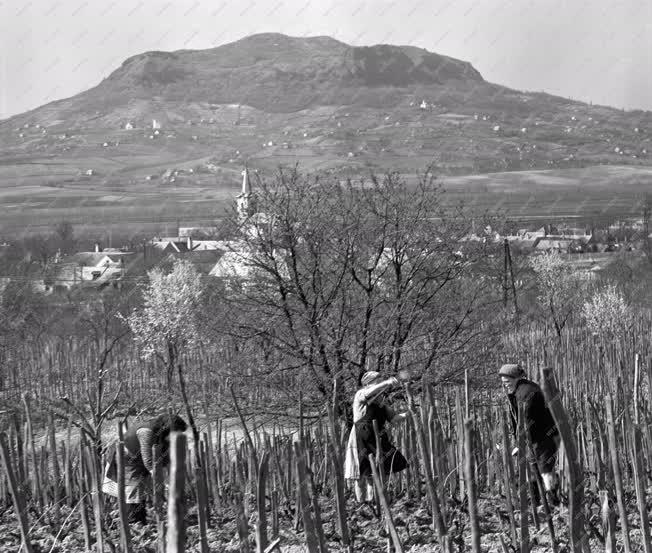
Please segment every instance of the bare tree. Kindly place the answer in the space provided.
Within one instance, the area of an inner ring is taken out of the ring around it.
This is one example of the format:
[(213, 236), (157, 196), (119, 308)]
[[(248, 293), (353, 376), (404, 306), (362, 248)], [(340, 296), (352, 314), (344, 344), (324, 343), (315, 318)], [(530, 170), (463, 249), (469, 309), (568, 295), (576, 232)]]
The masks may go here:
[(60, 342), (74, 340), (79, 348), (87, 352), (86, 361), (82, 367), (79, 376), (85, 397), (81, 400), (64, 396), (50, 403), (54, 411), (61, 419), (69, 419), (84, 432), (100, 453), (102, 445), (102, 433), (105, 421), (110, 420), (119, 404), (123, 391), (122, 382), (112, 389), (109, 382), (117, 382), (111, 373), (116, 367), (130, 330), (120, 315), (126, 314), (128, 302), (117, 292), (107, 293), (90, 301), (79, 298), (68, 306), (68, 311), (61, 315), (72, 321), (72, 325), (63, 325), (58, 336), (54, 332), (52, 337)]
[(260, 368), (272, 374), (280, 369), (307, 376), (314, 389), (323, 396), (331, 394), (333, 378), (341, 377), (354, 385), (368, 365), (392, 372), (405, 368), (439, 379), (451, 378), (472, 361), (481, 362), (479, 355), (473, 361), (467, 352), (489, 333), (482, 320), (489, 306), (500, 301), (500, 289), (490, 276), (490, 243), (467, 241), (472, 219), (459, 208), (446, 207), (442, 199), (443, 193), (429, 173), (419, 177), (417, 183), (409, 183), (395, 172), (366, 182), (341, 182), (304, 176), (295, 169), (279, 171), (272, 182), (257, 182), (258, 205), (261, 212), (238, 225), (238, 240), (232, 248), (246, 270), (233, 277), (228, 302), (232, 307), (226, 328), (244, 342), (262, 339), (275, 354)]

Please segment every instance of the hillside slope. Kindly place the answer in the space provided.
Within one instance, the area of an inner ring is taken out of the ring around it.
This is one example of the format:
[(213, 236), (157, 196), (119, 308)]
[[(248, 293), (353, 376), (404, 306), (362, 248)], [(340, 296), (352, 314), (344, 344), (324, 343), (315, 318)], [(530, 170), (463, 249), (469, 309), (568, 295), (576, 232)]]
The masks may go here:
[[(36, 158), (57, 159), (57, 166), (68, 165), (70, 176), (64, 183), (92, 167), (91, 182), (125, 185), (141, 184), (147, 175), (163, 173), (169, 166), (194, 165), (232, 172), (246, 160), (260, 167), (299, 162), (309, 169), (325, 169), (345, 173), (392, 168), (411, 171), (434, 161), (441, 173), (458, 174), (495, 171), (542, 169), (607, 164), (647, 165), (652, 151), (652, 113), (628, 112), (581, 103), (541, 93), (524, 93), (486, 82), (469, 63), (410, 46), (380, 45), (356, 48), (328, 37), (295, 38), (267, 32), (207, 50), (144, 53), (129, 58), (98, 85), (71, 98), (57, 101), (0, 122), (1, 165), (16, 167), (16, 175)], [(161, 128), (152, 129), (153, 119)]]

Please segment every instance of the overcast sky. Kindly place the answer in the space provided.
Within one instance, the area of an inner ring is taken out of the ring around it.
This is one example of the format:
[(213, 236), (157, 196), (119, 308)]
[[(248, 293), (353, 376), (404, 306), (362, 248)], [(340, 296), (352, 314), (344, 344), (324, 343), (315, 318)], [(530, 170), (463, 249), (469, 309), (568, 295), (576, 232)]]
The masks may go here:
[(274, 31), (296, 36), (328, 35), (353, 45), (371, 45), (379, 43), (409, 44), (471, 62), (486, 80), (522, 90), (551, 92), (558, 95), (628, 109), (640, 108), (652, 110), (652, 0), (384, 0), (20, 0), (0, 0), (0, 119), (19, 113), (53, 100), (68, 97), (97, 84), (128, 57), (149, 50), (204, 49), (230, 42), (254, 33)]

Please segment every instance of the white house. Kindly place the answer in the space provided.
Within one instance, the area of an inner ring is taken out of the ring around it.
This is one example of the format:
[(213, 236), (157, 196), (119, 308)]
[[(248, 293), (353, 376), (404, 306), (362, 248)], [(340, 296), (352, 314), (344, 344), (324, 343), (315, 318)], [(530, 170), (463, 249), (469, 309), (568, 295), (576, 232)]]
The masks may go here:
[(103, 281), (115, 279), (121, 277), (123, 273), (125, 261), (134, 252), (120, 252), (113, 251), (109, 252), (81, 252), (73, 255), (70, 261), (79, 267), (78, 277), (83, 281)]
[[(269, 260), (264, 256), (260, 256), (250, 245), (237, 241), (229, 243), (229, 249), (223, 253), (208, 275), (228, 281), (245, 284), (257, 277), (262, 280), (269, 280), (273, 283), (274, 277), (259, 265), (268, 266)], [(289, 279), (289, 271), (285, 259), (286, 254), (283, 250), (277, 249), (273, 253), (280, 276), (284, 279)]]

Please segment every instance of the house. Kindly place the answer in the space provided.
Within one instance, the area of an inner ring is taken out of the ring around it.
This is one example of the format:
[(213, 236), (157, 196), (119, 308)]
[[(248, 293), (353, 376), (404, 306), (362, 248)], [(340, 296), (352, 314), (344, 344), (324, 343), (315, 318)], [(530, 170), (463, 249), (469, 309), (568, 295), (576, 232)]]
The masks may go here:
[(157, 129), (161, 129), (161, 123), (155, 119), (153, 119), (152, 122), (152, 129), (157, 130)]
[[(257, 252), (248, 245), (234, 241), (229, 245), (229, 249), (223, 252), (209, 273), (210, 276), (222, 279), (230, 283), (238, 282), (243, 284), (257, 277), (260, 279), (273, 279), (273, 276), (263, 269), (260, 268), (260, 263), (257, 256)], [(274, 251), (272, 255), (277, 259), (277, 264), (278, 270), (282, 278), (289, 279), (289, 272), (285, 260), (285, 252), (279, 249)], [(265, 265), (267, 265), (267, 260), (265, 259)]]
[(190, 237), (181, 238), (177, 237), (156, 237), (150, 240), (148, 244), (161, 253), (184, 253), (192, 250), (192, 238)]
[(554, 251), (562, 253), (567, 253), (573, 241), (573, 239), (552, 237), (548, 237), (544, 238), (540, 238), (536, 243), (534, 247), (534, 253), (542, 253)]
[(134, 128), (134, 124), (130, 122), (127, 122), (124, 127), (125, 130), (133, 130)]
[(589, 241), (591, 238), (591, 231), (584, 228), (580, 228), (567, 227), (559, 229), (559, 234), (565, 238), (570, 238), (578, 240)]
[(70, 289), (75, 286), (90, 283), (97, 285), (106, 284), (120, 279), (124, 274), (126, 262), (136, 254), (132, 252), (125, 252), (117, 250), (101, 251), (97, 247), (95, 252), (80, 252), (67, 257), (54, 264), (44, 279), (44, 286), (56, 289)]
[(121, 276), (125, 261), (125, 259), (129, 256), (134, 254), (131, 252), (81, 252), (73, 255), (70, 261), (80, 268), (79, 275), (81, 281), (103, 281), (113, 279)]
[(225, 279), (249, 280), (253, 277), (255, 270), (254, 253), (243, 247), (237, 249), (226, 251), (210, 270), (209, 276)]
[(223, 249), (214, 249), (212, 250), (194, 250), (181, 253), (179, 252), (170, 253), (163, 259), (163, 263), (170, 262), (180, 259), (187, 261), (193, 264), (200, 275), (207, 275), (211, 274), (213, 270), (220, 260), (226, 253)]
[(225, 250), (224, 242), (220, 240), (193, 240), (193, 246), (192, 251), (194, 252), (214, 250)]

